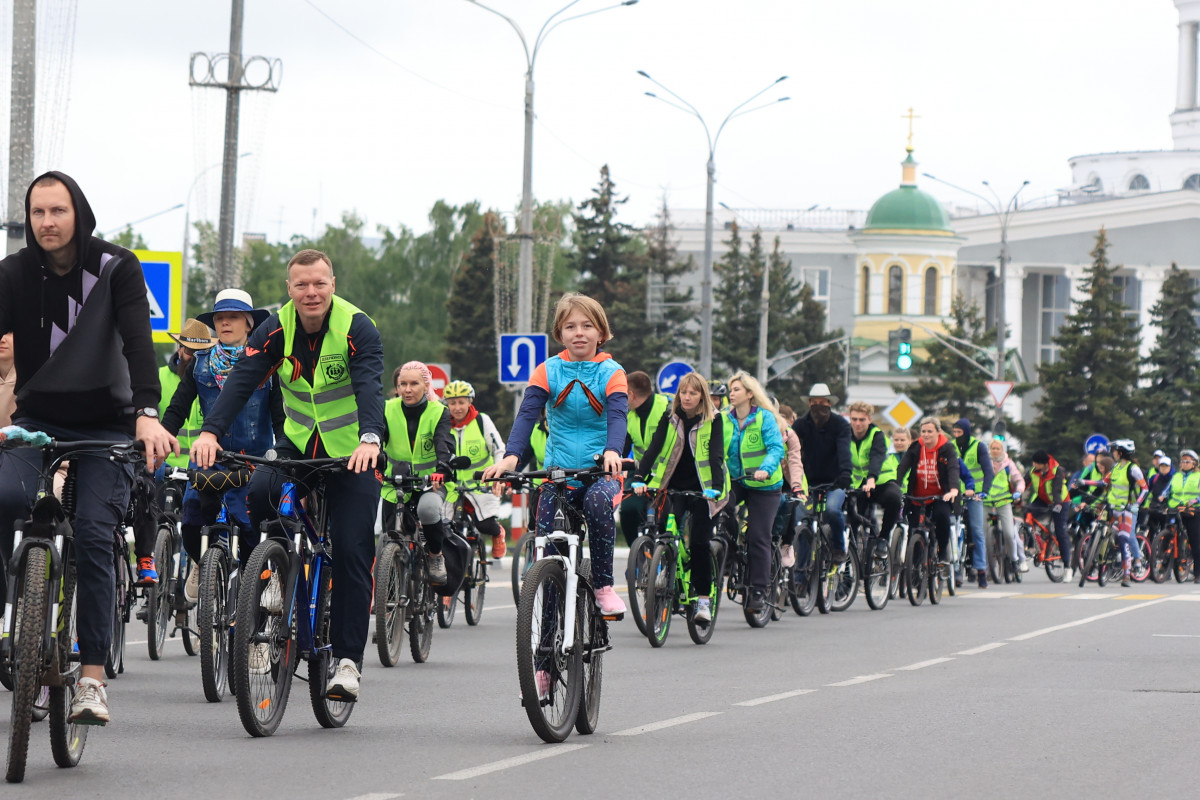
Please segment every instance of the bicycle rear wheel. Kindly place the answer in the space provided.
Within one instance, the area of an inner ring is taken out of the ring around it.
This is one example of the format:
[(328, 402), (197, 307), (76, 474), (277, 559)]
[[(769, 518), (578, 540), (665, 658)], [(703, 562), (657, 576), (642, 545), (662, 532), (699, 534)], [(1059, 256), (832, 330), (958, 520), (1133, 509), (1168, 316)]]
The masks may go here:
[(818, 587), (819, 578), (813, 551), (814, 537), (811, 529), (803, 525), (794, 538), (794, 549), (797, 559), (796, 563), (790, 571), (789, 599), (793, 609), (799, 616), (805, 617), (810, 615), (814, 610), (819, 592)]
[(1193, 557), (1190, 544), (1185, 535), (1181, 531), (1177, 540), (1177, 553), (1173, 571), (1176, 582), (1181, 583), (1188, 579), (1193, 573)]
[(867, 544), (864, 574), (865, 595), (869, 608), (873, 610), (881, 610), (886, 607), (890, 596), (891, 568), (888, 558), (878, 556), (875, 552), (875, 539), (870, 539)]
[(522, 582), (534, 560), (535, 536), (534, 531), (527, 531), (517, 541), (512, 552), (511, 585), (515, 605), (519, 604)]
[(475, 543), (475, 555), (472, 566), (472, 572), (467, 577), (464, 588), (463, 603), (465, 615), (468, 625), (475, 626), (479, 624), (484, 612), (484, 603), (488, 578), (488, 566), (482, 537), (478, 537)]
[(1057, 538), (1052, 536), (1046, 543), (1043, 565), (1048, 578), (1052, 583), (1060, 583), (1064, 580), (1067, 570), (1067, 565), (1062, 556)]
[(374, 569), (374, 596), (375, 635), (379, 659), (383, 666), (392, 667), (399, 663), (408, 599), (407, 556), (399, 544), (388, 539), (379, 550)]
[(695, 605), (689, 606), (686, 618), (689, 635), (695, 644), (702, 645), (711, 640), (716, 624), (722, 592), (717, 579), (723, 569), (724, 551), (724, 545), (722, 539), (715, 539), (710, 542), (710, 557), (712, 561), (712, 580), (709, 593), (711, 620), (706, 624), (699, 623), (694, 619)]
[[(109, 652), (104, 665), (106, 677), (112, 680), (124, 671), (124, 656), (126, 633), (127, 612), (130, 603), (129, 594), (131, 579), (127, 548), (116, 543), (114, 557), (115, 585), (112, 612), (112, 633)], [(115, 535), (123, 536), (123, 528)]]
[(1081, 539), (1078, 557), (1079, 563), (1079, 571), (1078, 586), (1083, 588), (1096, 565), (1096, 544), (1097, 536), (1093, 533), (1086, 533)]
[[(337, 670), (338, 660), (333, 657), (331, 647), (330, 607), (333, 581), (323, 575), (322, 584), (318, 591), (318, 610), (313, 638), (313, 650), (308, 659), (309, 690), (311, 706), (318, 723), (325, 728), (339, 728), (344, 726), (353, 711), (355, 702), (334, 700), (327, 697), (326, 686)], [(332, 571), (332, 565), (327, 563), (322, 570)]]
[(909, 535), (909, 539), (905, 559), (906, 563), (905, 578), (908, 599), (911, 605), (918, 606), (924, 602), (929, 587), (927, 571), (928, 545), (924, 533), (920, 531), (912, 531)]
[(198, 629), (201, 635), (199, 644), (202, 685), (206, 699), (210, 702), (221, 702), (228, 688), (230, 630), (228, 608), (229, 577), (226, 552), (222, 546), (210, 546), (201, 558), (198, 588)]
[[(73, 682), (70, 686), (50, 687), (49, 717), (48, 721), (53, 759), (59, 767), (68, 768), (76, 766), (81, 759), (90, 726), (67, 722), (78, 684)], [(77, 649), (77, 619), (76, 570), (73, 561), (69, 561), (64, 572), (55, 643), (56, 651), (55, 667), (61, 675), (71, 670), (71, 662), (79, 660)]]
[(594, 733), (598, 726), (603, 674), (603, 659), (607, 646), (607, 624), (598, 612), (591, 583), (591, 570), (590, 559), (582, 559), (580, 564), (577, 603), (583, 610), (582, 629), (587, 637), (579, 642), (583, 648), (581, 656), (581, 682), (579, 708), (575, 722), (575, 728), (580, 734), (587, 735)]
[(642, 534), (632, 542), (627, 560), (626, 577), (630, 613), (640, 633), (648, 636), (648, 616), (646, 607), (647, 579), (651, 559), (653, 555), (653, 538)]
[(443, 629), (447, 629), (451, 627), (455, 619), (459, 602), (458, 593), (452, 595), (438, 597), (437, 608), (437, 622), (439, 627)]
[(1137, 538), (1140, 553), (1140, 557), (1132, 560), (1131, 567), (1131, 581), (1140, 583), (1145, 581), (1149, 575), (1150, 571), (1150, 562), (1151, 548), (1149, 543), (1144, 535), (1138, 533)]
[[(582, 609), (577, 605), (575, 620), (566, 620), (566, 577), (562, 564), (555, 558), (536, 561), (527, 574), (522, 590), (516, 627), (516, 655), (522, 702), (533, 730), (545, 741), (555, 743), (565, 740), (577, 720), (582, 679), (581, 666)], [(568, 624), (576, 625), (576, 646), (565, 652), (562, 646)]]
[(848, 609), (857, 597), (859, 580), (859, 568), (858, 557), (854, 546), (850, 547), (845, 561), (840, 564), (832, 564), (829, 571), (823, 579), (823, 591), (827, 593), (826, 604), (831, 611), (838, 612)]
[(1176, 534), (1173, 528), (1168, 528), (1157, 532), (1152, 540), (1149, 577), (1155, 583), (1162, 584), (1173, 571), (1174, 559), (1169, 549), (1170, 538)]
[(146, 600), (147, 640), (149, 659), (156, 661), (161, 658), (166, 639), (167, 629), (170, 622), (170, 584), (174, 577), (168, 570), (168, 565), (173, 564), (173, 551), (171, 530), (160, 526), (157, 531), (153, 555), (159, 574), (158, 581), (147, 586), (145, 590)]
[(673, 547), (658, 543), (655, 547), (649, 564), (647, 586), (645, 596), (646, 636), (652, 647), (658, 648), (664, 644), (668, 635), (676, 597), (676, 555)]
[(771, 608), (771, 621), (779, 621), (787, 610), (790, 581), (782, 565), (782, 555), (780, 543), (775, 542), (772, 546), (772, 557), (768, 587), (766, 593), (766, 599)]
[[(277, 729), (286, 709), (297, 656), (297, 644), (293, 624), (295, 609), (291, 598), (286, 594), (290, 576), (290, 554), (279, 540), (267, 539), (256, 547), (241, 573), (232, 655), (233, 683), (240, 718), (246, 731), (253, 737), (269, 736)], [(279, 597), (281, 602), (277, 605), (274, 597)]]
[(11, 653), (13, 684), (6, 780), (13, 783), (22, 782), (24, 778), (34, 704), (39, 694), (44, 661), (43, 640), (47, 597), (47, 552), (39, 547), (28, 547), (25, 552), (24, 562), (18, 573), (19, 584), (14, 594), (15, 606), (12, 621)]

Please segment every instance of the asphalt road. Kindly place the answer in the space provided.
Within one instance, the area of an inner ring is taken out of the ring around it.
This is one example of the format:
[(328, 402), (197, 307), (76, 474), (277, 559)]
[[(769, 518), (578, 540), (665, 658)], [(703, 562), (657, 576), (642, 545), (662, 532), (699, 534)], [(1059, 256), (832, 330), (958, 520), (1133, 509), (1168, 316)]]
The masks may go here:
[(13, 796), (39, 798), (319, 796), (335, 800), (395, 798), (491, 798), (687, 796), (807, 796), (834, 791), (841, 797), (1030, 796), (1144, 793), (1192, 796), (1194, 722), (1200, 718), (1200, 586), (1138, 583), (1133, 588), (1055, 585), (1035, 571), (1023, 583), (961, 593), (936, 607), (895, 601), (872, 613), (861, 596), (846, 613), (800, 618), (790, 612), (763, 630), (751, 630), (734, 604), (724, 604), (710, 645), (693, 646), (679, 617), (664, 648), (652, 649), (629, 619), (613, 626), (614, 649), (606, 657), (600, 732), (547, 746), (534, 735), (519, 704), (514, 655), (514, 614), (505, 561), (495, 575), (482, 623), (470, 629), (460, 613), (452, 629), (435, 631), (430, 662), (381, 668), (372, 645), (367, 652), (362, 698), (344, 730), (322, 730), (311, 715), (305, 683), (296, 680), (283, 724), (271, 739), (251, 739), (242, 729), (232, 699), (209, 705), (201, 692), (198, 659), (186, 657), (176, 640), (159, 663), (147, 659), (143, 625), (130, 623), (126, 673), (109, 683), (113, 723), (91, 733), (81, 766), (67, 771), (53, 766), (44, 722), (34, 730), (26, 780)]

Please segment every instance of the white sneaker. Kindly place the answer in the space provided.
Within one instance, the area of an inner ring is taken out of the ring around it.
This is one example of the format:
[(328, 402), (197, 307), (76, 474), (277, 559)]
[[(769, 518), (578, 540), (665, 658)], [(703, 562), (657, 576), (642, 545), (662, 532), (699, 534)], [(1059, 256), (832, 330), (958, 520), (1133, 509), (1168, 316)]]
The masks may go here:
[(81, 678), (77, 685), (77, 690), (71, 706), (68, 722), (79, 724), (98, 725), (105, 725), (110, 719), (105, 684), (93, 678)]
[(263, 590), (260, 596), (260, 607), (272, 614), (278, 614), (282, 613), (282, 596), (279, 577), (277, 572), (272, 571), (266, 587)]
[(254, 645), (249, 654), (248, 660), (249, 674), (260, 675), (269, 673), (271, 668), (271, 661), (270, 646), (266, 643), (259, 643)]
[(694, 623), (706, 625), (711, 622), (711, 600), (705, 597), (696, 599), (693, 617)]
[(1021, 559), (1018, 566), (1018, 571), (1021, 573), (1026, 573), (1029, 571), (1029, 567), (1028, 563), (1026, 559)]
[(326, 692), (327, 699), (347, 702), (358, 700), (361, 674), (354, 661), (342, 657), (339, 661), (336, 672), (327, 685)]
[(191, 569), (185, 582), (184, 591), (184, 596), (187, 603), (195, 605), (198, 600), (199, 566), (194, 564)]
[(783, 545), (781, 548), (781, 564), (783, 568), (790, 568), (794, 566), (796, 560), (793, 545)]

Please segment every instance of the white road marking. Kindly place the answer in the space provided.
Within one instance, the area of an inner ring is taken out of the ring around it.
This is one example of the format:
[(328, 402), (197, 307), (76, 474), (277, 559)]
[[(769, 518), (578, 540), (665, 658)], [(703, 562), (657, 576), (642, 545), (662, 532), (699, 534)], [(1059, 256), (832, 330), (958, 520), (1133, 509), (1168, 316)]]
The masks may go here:
[(812, 689), (800, 689), (768, 696), (761, 697), (732, 704), (736, 706), (750, 707), (813, 693), (818, 690)]
[(1173, 601), (1196, 602), (1200, 602), (1200, 594), (1190, 594), (1186, 595), (1179, 595), (1173, 596), (1169, 599)]
[(585, 744), (560, 744), (558, 745), (548, 745), (535, 751), (522, 755), (434, 777), (432, 780), (469, 780), (483, 775), (516, 767), (540, 760), (569, 753), (590, 746)]
[(966, 598), (979, 599), (1001, 599), (1021, 595), (1021, 592), (999, 592), (986, 590), (984, 591), (976, 591), (964, 593)]
[(368, 793), (349, 798), (347, 800), (394, 800), (398, 798), (405, 796), (400, 793)]
[(1104, 594), (1081, 594), (1072, 594), (1066, 595), (1059, 599), (1066, 600), (1082, 600), (1086, 601), (1099, 600), (1105, 600), (1112, 599), (1113, 596)]
[(1115, 610), (1074, 621), (1037, 630), (1009, 638), (1010, 641), (1024, 641), (1054, 632), (1088, 624), (1092, 622), (1111, 617), (1131, 611), (1167, 602), (1167, 597), (1155, 600), (1139, 603)]
[(940, 657), (896, 668), (894, 671), (913, 671), (918, 670), (939, 664), (949, 662), (955, 660), (951, 657)]
[(634, 736), (656, 731), (675, 726), (685, 724), (718, 715), (725, 712), (698, 712), (616, 732), (609, 734), (611, 736)]
[(1008, 642), (995, 642), (962, 651), (957, 652), (956, 655), (962, 655), (967, 656), (979, 654), (986, 652), (1005, 646)]
[(892, 675), (887, 673), (861, 675), (851, 679), (825, 685), (831, 687), (841, 687), (852, 686), (881, 679), (892, 677)]
[(1153, 634), (1154, 637), (1167, 638), (1200, 638), (1200, 635), (1194, 634)]

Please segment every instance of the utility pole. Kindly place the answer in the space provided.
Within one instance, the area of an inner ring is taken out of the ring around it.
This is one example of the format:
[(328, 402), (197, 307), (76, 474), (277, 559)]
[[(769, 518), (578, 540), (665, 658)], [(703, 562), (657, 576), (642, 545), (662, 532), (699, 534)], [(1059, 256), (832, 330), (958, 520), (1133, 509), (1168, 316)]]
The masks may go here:
[(7, 203), (7, 218), (4, 225), (8, 232), (6, 254), (13, 254), (25, 246), (25, 195), (34, 177), (35, 62), (36, 50), (36, 0), (13, 0), (13, 28), (10, 109), (9, 180)]
[[(226, 91), (226, 103), (221, 200), (219, 223), (219, 254), (212, 281), (217, 288), (232, 288), (240, 285), (240, 276), (234, 273), (234, 238), (240, 105), (240, 94), (245, 91), (277, 91), (282, 66), (278, 59), (271, 61), (261, 56), (244, 59), (242, 53), (244, 0), (232, 0), (229, 52), (219, 54), (193, 53), (191, 57), (191, 77), (189, 83), (193, 86), (221, 88)], [(247, 83), (245, 79), (247, 65), (260, 63), (266, 68), (265, 79), (253, 84)], [(227, 61), (228, 72), (225, 81), (217, 80), (214, 67)], [(207, 64), (207, 73), (197, 76), (197, 66)]]
[(767, 381), (768, 364), (766, 352), (767, 347), (770, 302), (769, 279), (769, 263), (764, 263), (763, 275), (760, 299), (760, 319), (757, 358), (757, 379), (761, 385), (766, 385)]

